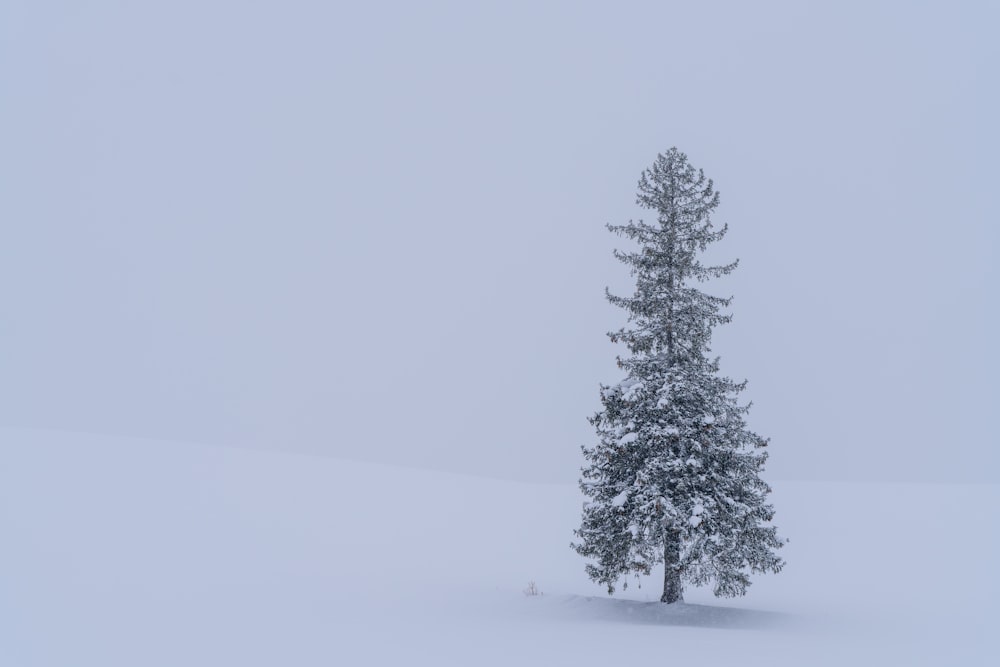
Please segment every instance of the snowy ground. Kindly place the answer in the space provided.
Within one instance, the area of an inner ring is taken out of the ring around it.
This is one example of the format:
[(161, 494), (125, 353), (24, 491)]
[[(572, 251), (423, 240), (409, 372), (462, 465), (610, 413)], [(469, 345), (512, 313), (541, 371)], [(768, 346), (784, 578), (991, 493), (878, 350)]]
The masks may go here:
[[(816, 483), (774, 483), (777, 524), (792, 541), (783, 552), (789, 564), (780, 575), (759, 577), (746, 599), (717, 600), (704, 590), (688, 590), (686, 604), (668, 608), (657, 603), (657, 577), (610, 599), (583, 576), (581, 559), (568, 548), (581, 500), (574, 486), (524, 484), (318, 458), (207, 446), (0, 429), (0, 664), (8, 666), (428, 665), (614, 664), (887, 665), (1000, 664), (998, 597), (1000, 593), (1000, 490), (997, 486)], [(521, 592), (533, 579), (545, 595), (530, 598)]]

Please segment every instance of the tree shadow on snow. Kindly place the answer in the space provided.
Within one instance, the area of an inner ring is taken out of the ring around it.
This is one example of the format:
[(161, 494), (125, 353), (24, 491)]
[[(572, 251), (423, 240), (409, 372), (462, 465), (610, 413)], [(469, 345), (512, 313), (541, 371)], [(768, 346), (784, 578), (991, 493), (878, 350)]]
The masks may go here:
[(792, 621), (792, 616), (782, 613), (742, 608), (682, 603), (668, 605), (658, 602), (648, 602), (590, 597), (568, 596), (560, 600), (561, 606), (574, 615), (594, 620), (646, 625), (693, 627), (724, 629), (773, 629), (786, 626)]

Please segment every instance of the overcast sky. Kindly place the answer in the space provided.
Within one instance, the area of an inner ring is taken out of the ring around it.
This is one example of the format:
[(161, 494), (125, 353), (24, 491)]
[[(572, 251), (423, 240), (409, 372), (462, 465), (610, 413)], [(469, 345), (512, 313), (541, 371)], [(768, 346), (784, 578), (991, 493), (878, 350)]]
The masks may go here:
[(742, 259), (738, 272), (710, 289), (734, 297), (734, 322), (716, 334), (724, 372), (750, 381), (751, 426), (772, 439), (771, 478), (998, 481), (998, 174), (997, 12), (991, 2), (668, 3), (345, 3), (284, 1), (57, 2), (4, 0), (0, 16), (0, 426), (95, 432), (301, 451), (531, 480), (574, 480), (582, 463), (578, 446), (594, 441), (586, 417), (598, 408), (598, 384), (620, 380), (606, 333), (624, 320), (603, 298), (603, 289), (629, 290), (628, 271), (610, 256), (618, 240), (603, 228), (643, 214), (633, 206), (636, 180), (658, 153), (676, 145), (714, 180), (723, 197), (716, 220), (731, 227), (715, 256)]

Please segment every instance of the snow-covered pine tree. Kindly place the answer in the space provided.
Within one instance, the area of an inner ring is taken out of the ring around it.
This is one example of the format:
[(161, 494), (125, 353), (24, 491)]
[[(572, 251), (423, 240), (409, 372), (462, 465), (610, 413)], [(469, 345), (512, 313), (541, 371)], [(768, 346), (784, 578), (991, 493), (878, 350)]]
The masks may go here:
[(697, 255), (725, 235), (726, 227), (715, 229), (709, 218), (720, 202), (712, 181), (689, 164), (686, 155), (673, 147), (640, 176), (636, 203), (657, 213), (656, 225), (639, 221), (607, 228), (639, 245), (636, 251), (615, 251), (615, 256), (630, 267), (637, 283), (631, 298), (607, 294), (609, 301), (627, 311), (629, 325), (608, 335), (613, 342), (624, 342), (632, 356), (617, 359), (627, 377), (615, 386), (600, 386), (603, 409), (590, 419), (598, 434), (597, 445), (582, 448), (587, 464), (582, 470), (581, 489), (588, 498), (574, 549), (594, 561), (585, 567), (589, 576), (613, 592), (617, 582), (631, 573), (648, 575), (655, 564), (665, 564), (663, 603), (682, 601), (682, 581), (698, 585), (713, 582), (716, 596), (742, 596), (750, 584), (750, 573), (781, 570), (784, 562), (774, 553), (783, 544), (770, 522), (775, 511), (766, 501), (770, 489), (761, 478), (767, 441), (749, 430), (744, 418), (750, 407), (737, 399), (745, 385), (720, 375), (718, 358), (709, 356), (712, 328), (732, 319), (721, 311), (732, 301), (700, 291), (695, 284), (730, 273), (738, 265), (705, 266)]

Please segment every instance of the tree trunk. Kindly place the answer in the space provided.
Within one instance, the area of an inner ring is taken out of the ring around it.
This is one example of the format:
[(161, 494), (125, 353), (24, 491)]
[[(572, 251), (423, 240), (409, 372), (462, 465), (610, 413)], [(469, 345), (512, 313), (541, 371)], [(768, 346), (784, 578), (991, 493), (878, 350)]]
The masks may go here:
[(680, 577), (679, 563), (680, 559), (680, 535), (675, 531), (667, 531), (664, 546), (664, 587), (661, 602), (670, 604), (683, 600), (683, 589)]
[[(664, 586), (661, 602), (668, 604), (683, 601), (682, 588), (679, 565), (680, 557), (680, 535), (678, 531), (670, 529), (665, 532), (664, 555)], [(667, 330), (667, 362), (668, 370), (672, 376), (675, 363), (674, 354), (674, 328), (673, 299), (674, 295), (675, 275), (673, 263), (675, 254), (675, 236), (676, 214), (673, 195), (671, 193), (670, 202), (670, 212), (668, 231), (668, 288), (669, 298), (666, 318)]]

